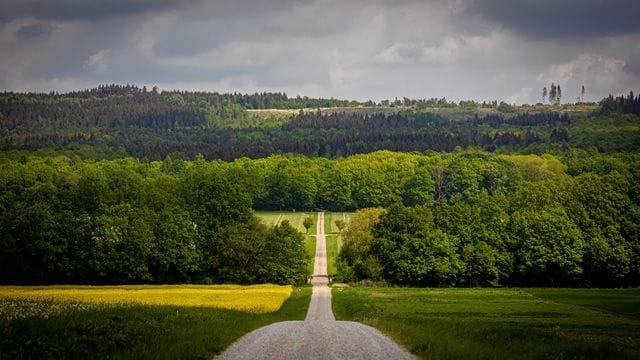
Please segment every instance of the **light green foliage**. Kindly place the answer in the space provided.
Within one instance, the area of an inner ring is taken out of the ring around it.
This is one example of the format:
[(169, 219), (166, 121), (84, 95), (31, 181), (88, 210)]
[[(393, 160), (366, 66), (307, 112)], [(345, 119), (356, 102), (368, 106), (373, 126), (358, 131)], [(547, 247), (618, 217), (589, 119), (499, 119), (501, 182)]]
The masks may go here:
[(366, 209), (361, 209), (351, 216), (349, 223), (342, 237), (343, 241), (338, 257), (337, 269), (340, 280), (353, 280), (366, 278), (376, 280), (381, 279), (381, 268), (376, 259), (371, 253), (370, 248), (373, 237), (372, 232), (373, 228), (383, 211), (378, 208), (370, 208)]
[(530, 181), (536, 181), (548, 179), (563, 174), (567, 171), (567, 166), (561, 162), (558, 158), (550, 154), (537, 155), (531, 154), (526, 155), (515, 154), (501, 155), (498, 157), (516, 165), (522, 172), (524, 179)]
[(309, 217), (306, 217), (303, 222), (303, 225), (305, 228), (307, 234), (310, 228), (311, 228), (314, 223), (313, 218)]

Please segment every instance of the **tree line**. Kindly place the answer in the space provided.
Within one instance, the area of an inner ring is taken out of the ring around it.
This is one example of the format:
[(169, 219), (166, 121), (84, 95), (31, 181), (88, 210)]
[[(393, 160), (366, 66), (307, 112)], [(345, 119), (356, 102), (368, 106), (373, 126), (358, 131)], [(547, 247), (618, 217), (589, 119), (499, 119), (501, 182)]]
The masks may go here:
[[(636, 151), (640, 149), (634, 132), (618, 133), (623, 139), (611, 137), (614, 132), (603, 128), (619, 117), (618, 112), (629, 112), (631, 123), (639, 120), (632, 110), (638, 101), (635, 96), (603, 100), (598, 111), (591, 115), (570, 116), (559, 112), (522, 112), (477, 114), (472, 112), (439, 114), (432, 112), (405, 110), (385, 113), (381, 111), (303, 111), (288, 118), (262, 121), (247, 114), (243, 97), (268, 96), (190, 92), (167, 92), (149, 91), (132, 86), (111, 85), (83, 91), (64, 94), (26, 94), (4, 93), (0, 95), (0, 150), (24, 149), (32, 151), (45, 148), (74, 151), (93, 152), (93, 157), (107, 157), (121, 153), (141, 159), (160, 160), (171, 154), (173, 158), (194, 159), (200, 153), (208, 159), (222, 159), (228, 161), (241, 157), (260, 158), (275, 154), (297, 153), (302, 155), (335, 158), (381, 150), (404, 151), (451, 151), (458, 147), (478, 147), (487, 151), (537, 153), (562, 150), (569, 146), (587, 148), (596, 144), (601, 151)], [(587, 124), (583, 120), (586, 116), (591, 121)]]
[(359, 243), (351, 235), (359, 221), (352, 221), (345, 233), (345, 249), (357, 248), (361, 255), (343, 255), (341, 273), (348, 279), (372, 278), (405, 285), (638, 285), (640, 249), (639, 235), (640, 159), (637, 154), (602, 154), (575, 149), (561, 155), (501, 155), (479, 151), (422, 154), (384, 151), (332, 160), (291, 155), (252, 160), (245, 157), (232, 162), (170, 159), (145, 163), (131, 158), (95, 161), (57, 154), (42, 157), (16, 152), (0, 156), (0, 282), (7, 283), (267, 282), (293, 283), (305, 280), (307, 260), (302, 235), (286, 223), (274, 228), (266, 228), (253, 217), (252, 209), (289, 210), (352, 210), (364, 208), (388, 208), (358, 235), (369, 240)]
[(304, 248), (304, 236), (286, 222), (272, 228), (265, 227), (252, 214), (252, 195), (235, 180), (234, 170), (220, 164), (201, 161), (177, 163), (141, 163), (129, 158), (111, 161), (82, 161), (63, 156), (8, 159), (3, 156), (0, 167), (0, 282), (7, 284), (85, 283), (96, 284), (147, 283), (271, 283), (290, 284), (304, 281), (309, 260)]
[[(343, 233), (343, 246), (339, 255), (338, 276), (345, 281), (371, 280), (409, 286), (592, 286), (596, 287), (637, 286), (640, 282), (640, 214), (637, 179), (622, 170), (609, 168), (611, 158), (593, 168), (600, 157), (551, 176), (523, 182), (510, 191), (492, 194), (482, 185), (487, 183), (467, 167), (463, 188), (448, 199), (409, 206), (405, 203), (397, 203), (385, 209), (377, 208), (358, 210)], [(430, 191), (438, 192), (435, 185)]]

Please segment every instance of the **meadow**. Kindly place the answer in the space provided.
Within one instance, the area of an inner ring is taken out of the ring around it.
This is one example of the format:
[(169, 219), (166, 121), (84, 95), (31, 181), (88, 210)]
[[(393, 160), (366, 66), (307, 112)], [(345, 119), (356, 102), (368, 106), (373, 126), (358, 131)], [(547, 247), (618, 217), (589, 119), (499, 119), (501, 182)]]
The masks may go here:
[(640, 358), (640, 289), (552, 289), (546, 288), (514, 289), (444, 288), (436, 289), (414, 288), (353, 288), (333, 289), (333, 309), (337, 319), (361, 322), (375, 327), (386, 333), (413, 353), (424, 359), (636, 359)]
[(337, 264), (336, 264), (339, 252), (342, 245), (342, 237), (338, 228), (336, 225), (335, 221), (340, 219), (347, 223), (348, 223), (353, 213), (347, 212), (325, 212), (325, 216), (324, 231), (326, 235), (327, 269), (328, 274), (337, 274)]
[[(101, 290), (96, 288), (90, 295), (87, 287), (69, 286), (46, 289), (42, 287), (26, 287), (22, 288), (4, 287), (0, 288), (0, 359), (60, 358), (170, 359), (181, 358), (208, 359), (220, 352), (241, 336), (259, 327), (279, 321), (304, 319), (310, 298), (311, 289), (307, 287), (297, 288), (258, 285), (246, 287), (230, 286), (203, 286), (198, 297), (194, 286), (150, 286), (106, 287)], [(123, 301), (114, 301), (117, 297), (110, 295), (116, 292), (123, 293)], [(218, 298), (204, 288), (217, 289), (221, 293)], [(269, 311), (260, 303), (266, 301), (272, 303)], [(254, 302), (255, 306), (238, 305), (248, 300)], [(151, 300), (152, 291), (156, 290), (156, 300)]]
[[(291, 226), (292, 226), (304, 234), (311, 235), (316, 233), (317, 212), (306, 212), (274, 211), (256, 211), (255, 214), (264, 224), (270, 227), (280, 224), (283, 220), (288, 220)], [(309, 231), (306, 230), (303, 224), (305, 218), (312, 217), (313, 219), (313, 224)]]

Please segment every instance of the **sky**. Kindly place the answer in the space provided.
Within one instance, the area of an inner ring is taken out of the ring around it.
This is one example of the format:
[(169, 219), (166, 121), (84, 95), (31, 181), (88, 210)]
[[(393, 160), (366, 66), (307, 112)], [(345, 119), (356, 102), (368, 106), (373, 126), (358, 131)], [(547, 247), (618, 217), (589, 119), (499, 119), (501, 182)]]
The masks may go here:
[(585, 86), (585, 101), (597, 101), (609, 94), (617, 95), (640, 90), (640, 0), (361, 0), (232, 0), (226, 1), (180, 0), (1, 0), (0, 9), (0, 91), (63, 92), (95, 87), (99, 84), (110, 83), (156, 86), (163, 90), (194, 90), (249, 93), (268, 91), (286, 92), (290, 96), (330, 97), (374, 101), (398, 98), (445, 98), (449, 100), (504, 101), (517, 104), (542, 102), (542, 88), (555, 83), (562, 87), (562, 102), (575, 102)]

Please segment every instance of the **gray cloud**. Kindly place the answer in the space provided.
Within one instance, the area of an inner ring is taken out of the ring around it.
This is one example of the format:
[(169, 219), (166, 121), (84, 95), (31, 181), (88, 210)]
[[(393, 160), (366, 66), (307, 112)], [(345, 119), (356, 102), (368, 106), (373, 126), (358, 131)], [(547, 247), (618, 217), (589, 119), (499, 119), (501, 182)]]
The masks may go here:
[(183, 1), (169, 0), (57, 0), (53, 1), (45, 0), (3, 0), (0, 4), (0, 20), (8, 21), (22, 17), (33, 17), (43, 20), (97, 20), (117, 16), (127, 16), (157, 11), (182, 8), (201, 0), (187, 0)]
[(505, 2), (501, 0), (474, 0), (468, 10), (469, 14), (478, 14), (490, 21), (496, 23), (525, 36), (532, 39), (549, 39), (603, 36), (633, 33), (640, 33), (640, 2), (631, 0), (582, 0), (578, 1), (558, 0), (522, 0)]
[[(640, 89), (640, 37), (636, 24), (626, 20), (638, 5), (609, 2), (611, 7), (628, 5), (624, 15), (615, 10), (607, 12), (594, 0), (578, 2), (583, 9), (572, 13), (581, 19), (567, 18), (570, 6), (559, 0), (552, 6), (550, 0), (508, 2), (499, 5), (497, 0), (410, 1), (372, 0), (279, 0), (193, 1), (143, 0), (131, 1), (63, 0), (57, 2), (8, 0), (0, 5), (0, 90), (70, 90), (110, 82), (158, 85), (166, 89), (194, 89), (216, 91), (285, 91), (289, 94), (378, 100), (397, 97), (499, 100), (530, 103), (539, 101), (540, 89), (551, 82), (561, 84), (567, 101), (575, 99), (580, 85), (584, 83), (593, 101), (612, 92)], [(582, 17), (598, 27), (589, 29)]]
[(23, 41), (27, 41), (31, 39), (49, 34), (51, 31), (50, 27), (44, 24), (40, 23), (36, 23), (34, 24), (26, 25), (19, 28), (15, 33), (16, 37)]

